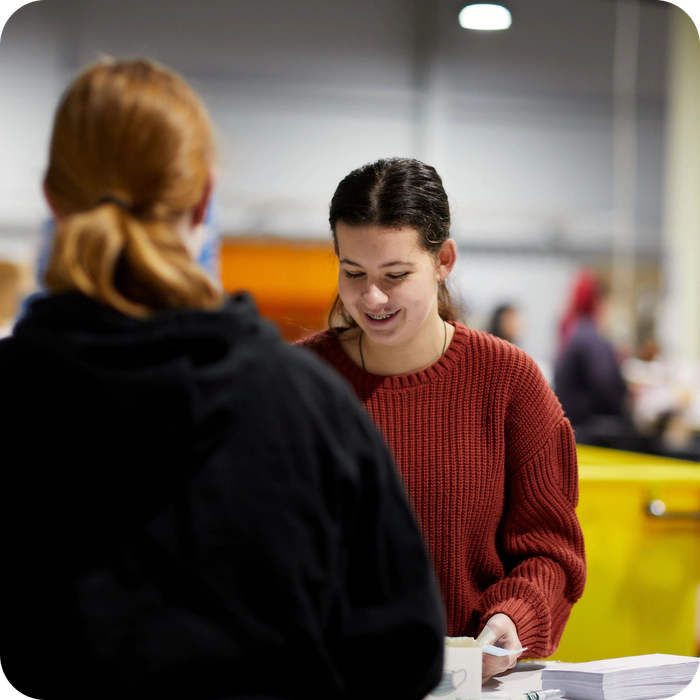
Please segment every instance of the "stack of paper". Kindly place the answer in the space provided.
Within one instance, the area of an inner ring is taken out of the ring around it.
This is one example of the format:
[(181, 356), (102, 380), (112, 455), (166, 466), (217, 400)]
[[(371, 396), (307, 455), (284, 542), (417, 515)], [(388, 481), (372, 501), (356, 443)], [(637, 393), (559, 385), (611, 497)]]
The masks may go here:
[(568, 700), (649, 700), (672, 697), (688, 686), (698, 670), (700, 659), (692, 657), (662, 654), (644, 655), (581, 663), (563, 664), (542, 671), (542, 689), (561, 688)]

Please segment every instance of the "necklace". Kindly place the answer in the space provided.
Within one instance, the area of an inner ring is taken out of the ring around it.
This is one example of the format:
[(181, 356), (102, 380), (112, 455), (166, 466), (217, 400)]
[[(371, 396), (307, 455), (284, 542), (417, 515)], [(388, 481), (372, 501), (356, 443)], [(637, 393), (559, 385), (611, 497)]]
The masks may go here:
[[(361, 331), (358, 343), (362, 369), (366, 371), (365, 368), (365, 364), (362, 347), (362, 339), (364, 333), (362, 329)], [(447, 333), (446, 322), (443, 318), (444, 338), (442, 351), (440, 357), (444, 355), (446, 349)]]

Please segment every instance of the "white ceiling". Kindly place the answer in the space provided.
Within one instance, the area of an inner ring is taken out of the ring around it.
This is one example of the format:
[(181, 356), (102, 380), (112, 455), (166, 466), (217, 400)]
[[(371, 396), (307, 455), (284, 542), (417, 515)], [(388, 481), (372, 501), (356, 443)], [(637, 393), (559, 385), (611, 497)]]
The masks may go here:
[[(64, 31), (66, 61), (76, 66), (95, 58), (96, 52), (150, 54), (190, 75), (258, 81), (342, 83), (355, 86), (409, 87), (416, 78), (415, 60), (424, 58), (420, 46), (434, 43), (456, 90), (556, 95), (609, 95), (612, 89), (612, 67), (616, 4), (613, 0), (508, 0), (514, 25), (506, 32), (468, 32), (459, 27), (456, 14), (464, 3), (448, 0), (185, 0), (44, 0), (70, 8)], [(639, 63), (639, 96), (660, 99), (664, 94), (667, 3), (643, 0)]]

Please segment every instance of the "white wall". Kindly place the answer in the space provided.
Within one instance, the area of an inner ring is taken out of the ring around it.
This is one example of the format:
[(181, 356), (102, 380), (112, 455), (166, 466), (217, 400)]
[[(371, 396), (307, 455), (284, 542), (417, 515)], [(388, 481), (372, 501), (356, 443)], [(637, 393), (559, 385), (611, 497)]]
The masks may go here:
[(23, 7), (10, 18), (3, 31), (0, 41), (0, 159), (0, 253), (5, 257), (21, 257), (32, 242), (37, 226), (46, 213), (41, 193), (41, 182), (44, 170), (52, 117), (64, 80), (57, 64), (60, 39), (53, 7), (47, 2), (36, 2)]
[(453, 286), (467, 313), (467, 321), (471, 327), (486, 329), (490, 317), (494, 309), (501, 304), (513, 303), (519, 311), (522, 326), (518, 344), (545, 368), (549, 367), (548, 380), (552, 380), (553, 365), (556, 355), (558, 332), (558, 321), (565, 309), (569, 290), (578, 266), (575, 260), (560, 256), (544, 254), (490, 253), (460, 249), (457, 264), (451, 278)]
[[(576, 263), (576, 254), (605, 253), (610, 247), (612, 224), (612, 73), (615, 3), (608, 0), (512, 0), (513, 26), (504, 33), (471, 33), (458, 28), (453, 0), (293, 0), (44, 0), (22, 7), (6, 25), (0, 49), (0, 239), (29, 240), (47, 213), (39, 192), (51, 117), (62, 88), (80, 67), (102, 55), (148, 55), (182, 72), (206, 100), (219, 134), (222, 169), (217, 193), (223, 229), (228, 233), (327, 237), (327, 204), (338, 181), (353, 168), (384, 155), (417, 155), (437, 166), (453, 203), (454, 237), (466, 248), (493, 249), (490, 264), (483, 252), (479, 270), (501, 269), (500, 249), (565, 250), (570, 254), (539, 270), (550, 297), (563, 294), (563, 271)], [(659, 254), (662, 201), (666, 4), (643, 2), (639, 60), (639, 156), (637, 223), (640, 248), (650, 255)], [(508, 266), (512, 295), (531, 298), (533, 258), (531, 251)], [(532, 351), (545, 356), (533, 338), (545, 338), (554, 321), (554, 309), (532, 315)], [(503, 285), (496, 277), (474, 273), (485, 301), (500, 296)]]
[[(612, 210), (612, 135), (611, 88), (614, 3), (604, 0), (517, 0), (512, 3), (514, 27), (501, 34), (465, 32), (457, 26), (453, 3), (446, 0), (209, 0), (197, 3), (186, 0), (45, 0), (22, 7), (8, 23), (0, 47), (0, 126), (4, 135), (0, 168), (0, 222), (33, 223), (38, 218), (36, 184), (43, 163), (48, 123), (61, 87), (79, 67), (101, 55), (150, 55), (183, 72), (206, 98), (220, 132), (224, 170), (219, 188), (226, 228), (325, 235), (325, 207), (336, 182), (350, 169), (377, 156), (414, 154), (421, 123), (416, 108), (426, 91), (442, 105), (429, 160), (439, 166), (456, 206), (456, 235), (517, 237), (540, 242), (542, 237), (557, 235), (606, 245)], [(661, 201), (665, 8), (643, 5), (640, 81), (640, 190), (638, 218), (646, 247), (658, 245)], [(439, 28), (430, 51), (421, 53), (420, 8), (439, 8)], [(421, 81), (422, 60), (432, 63), (432, 79)]]

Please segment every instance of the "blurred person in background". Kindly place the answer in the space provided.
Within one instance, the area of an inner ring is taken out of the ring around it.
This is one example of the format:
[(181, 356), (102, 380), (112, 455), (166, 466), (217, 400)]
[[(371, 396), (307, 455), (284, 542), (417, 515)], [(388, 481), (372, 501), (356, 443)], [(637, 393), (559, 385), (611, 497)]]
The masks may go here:
[(501, 338), (513, 344), (517, 345), (521, 329), (521, 319), (519, 310), (514, 304), (506, 303), (496, 307), (492, 313), (486, 331), (499, 338)]
[(639, 325), (639, 339), (635, 357), (626, 358), (621, 364), (621, 370), (633, 399), (631, 403), (631, 413), (635, 428), (653, 444), (655, 452), (678, 458), (700, 461), (700, 367), (697, 363), (677, 357), (671, 360), (663, 354), (655, 336), (653, 324), (643, 318)]
[(514, 345), (461, 324), (445, 282), (455, 263), (458, 249), (449, 235), (450, 215), (447, 195), (436, 169), (416, 160), (397, 158), (376, 161), (351, 172), (338, 186), (330, 204), (330, 224), (339, 264), (338, 295), (326, 330), (299, 342), (314, 350), (349, 380), (393, 452), (431, 555), (442, 590), (449, 636), (478, 636), (488, 627), (500, 647), (518, 651), (500, 658), (483, 654), (483, 680), (514, 666), (523, 646), (526, 658), (543, 658), (555, 652), (574, 602), (581, 596), (585, 581), (584, 544), (575, 511), (578, 497), (577, 462), (572, 430), (558, 402), (533, 360)]
[(0, 659), (7, 678), (22, 694), (46, 699), (199, 698), (423, 698), (441, 678), (444, 630), (442, 606), (427, 555), (387, 448), (347, 385), (308, 352), (285, 345), (271, 325), (261, 320), (247, 294), (226, 298), (200, 265), (201, 227), (212, 187), (216, 156), (210, 122), (201, 101), (177, 75), (147, 60), (104, 62), (84, 71), (66, 91), (56, 115), (44, 188), (57, 225), (45, 275), (47, 294), (32, 301), (11, 337), (0, 342), (2, 465), (0, 484)]
[(634, 439), (631, 423), (626, 416), (627, 387), (620, 370), (620, 366), (612, 344), (604, 337), (603, 330), (607, 320), (608, 298), (607, 290), (593, 270), (583, 269), (578, 272), (572, 287), (569, 303), (560, 323), (559, 334), (559, 350), (555, 365), (555, 390), (565, 412), (574, 429), (578, 442), (592, 442), (598, 445), (602, 439), (607, 446), (628, 447), (628, 439)]

